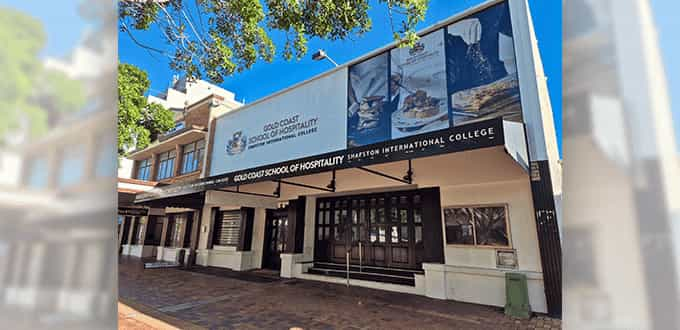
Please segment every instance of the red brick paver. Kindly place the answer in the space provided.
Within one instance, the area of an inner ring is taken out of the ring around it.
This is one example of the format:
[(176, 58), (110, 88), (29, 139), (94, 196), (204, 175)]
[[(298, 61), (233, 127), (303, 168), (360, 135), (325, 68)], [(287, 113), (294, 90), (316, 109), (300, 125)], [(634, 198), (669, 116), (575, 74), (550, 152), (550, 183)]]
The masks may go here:
[[(355, 287), (347, 288), (341, 285), (295, 279), (285, 279), (273, 281), (252, 281), (235, 277), (226, 277), (203, 274), (176, 269), (143, 269), (140, 259), (124, 258), (119, 262), (119, 295), (122, 301), (134, 302), (168, 317), (165, 322), (185, 329), (187, 323), (211, 329), (288, 329), (296, 327), (307, 329), (561, 329), (561, 321), (542, 316), (534, 317), (528, 320), (515, 319), (505, 316), (500, 308), (449, 301), (437, 300), (419, 296)], [(173, 319), (188, 322), (182, 325), (173, 324)]]

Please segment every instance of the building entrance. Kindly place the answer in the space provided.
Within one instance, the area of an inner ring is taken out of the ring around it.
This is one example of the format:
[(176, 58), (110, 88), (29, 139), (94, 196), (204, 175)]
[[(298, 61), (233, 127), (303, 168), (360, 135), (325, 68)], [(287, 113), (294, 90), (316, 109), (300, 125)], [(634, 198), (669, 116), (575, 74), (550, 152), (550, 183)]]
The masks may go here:
[(421, 269), (423, 260), (423, 240), (422, 197), (418, 190), (324, 198), (317, 199), (315, 242), (315, 260), (344, 264), (346, 260), (346, 253), (350, 252), (350, 264), (357, 265), (398, 268)]
[(285, 251), (287, 243), (288, 215), (287, 209), (282, 209), (280, 210), (269, 210), (267, 213), (265, 228), (265, 243), (263, 257), (263, 268), (266, 268), (276, 270), (280, 270), (281, 266), (281, 262), (280, 255)]

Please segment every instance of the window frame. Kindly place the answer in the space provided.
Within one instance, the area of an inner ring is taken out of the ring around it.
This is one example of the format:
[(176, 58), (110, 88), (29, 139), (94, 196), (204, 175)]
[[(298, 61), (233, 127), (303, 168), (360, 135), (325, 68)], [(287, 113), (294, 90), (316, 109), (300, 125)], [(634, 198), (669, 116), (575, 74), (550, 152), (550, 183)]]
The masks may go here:
[[(514, 248), (512, 238), (509, 215), (509, 203), (491, 203), (489, 204), (474, 204), (452, 205), (446, 205), (441, 208), (442, 215), (442, 219), (444, 226), (444, 233), (445, 238), (444, 240), (447, 247), (481, 248), (484, 249), (510, 249)], [(508, 239), (508, 245), (489, 245), (477, 244), (476, 222), (472, 221), (473, 239), (473, 244), (449, 243), (446, 228), (448, 227), (446, 223), (445, 211), (446, 209), (467, 208), (491, 208), (493, 207), (503, 207), (505, 215), (505, 226)]]
[[(171, 149), (164, 152), (159, 153), (157, 157), (158, 159), (158, 169), (156, 174), (156, 178), (158, 181), (174, 177), (174, 172), (175, 162), (177, 158), (177, 153), (175, 149)], [(171, 166), (167, 166), (163, 167), (163, 164), (168, 164), (169, 162)], [(166, 174), (167, 172), (168, 176), (161, 176)]]
[[(182, 162), (180, 170), (180, 175), (190, 174), (202, 170), (203, 158), (205, 154), (205, 139), (200, 139), (187, 144), (181, 146), (182, 150)], [(187, 164), (188, 159), (191, 154), (191, 164)], [(199, 143), (202, 144), (199, 149)], [(187, 151), (190, 146), (191, 150)]]
[(163, 246), (169, 248), (179, 249), (183, 248), (185, 231), (183, 227), (184, 227), (187, 220), (187, 215), (184, 213), (173, 213), (165, 216), (169, 217), (168, 218), (168, 224), (165, 241)]
[[(136, 167), (135, 178), (139, 180), (146, 181), (148, 181), (152, 178), (150, 178), (152, 163), (152, 158), (150, 157), (142, 160), (137, 160)], [(140, 170), (143, 170), (141, 169), (145, 170), (144, 173), (145, 173), (145, 177), (141, 177), (140, 174)]]
[[(235, 210), (218, 210), (218, 219), (213, 223), (212, 242), (212, 247), (238, 247), (240, 240), (240, 235), (241, 227), (243, 224), (243, 217), (240, 209)], [(223, 244), (221, 243), (225, 243), (219, 239), (218, 234), (218, 228), (221, 235), (224, 218), (224, 213), (231, 213), (238, 214), (238, 226), (230, 226), (229, 228), (233, 230), (235, 229), (237, 234), (236, 237), (236, 241), (233, 243)]]
[(57, 186), (63, 188), (74, 186), (82, 183), (85, 179), (84, 175), (85, 161), (84, 150), (82, 145), (73, 145), (61, 149), (58, 163)]
[(45, 189), (49, 187), (49, 162), (47, 156), (31, 155), (25, 163), (27, 169), (27, 173), (24, 180), (26, 185), (32, 188), (41, 189)]

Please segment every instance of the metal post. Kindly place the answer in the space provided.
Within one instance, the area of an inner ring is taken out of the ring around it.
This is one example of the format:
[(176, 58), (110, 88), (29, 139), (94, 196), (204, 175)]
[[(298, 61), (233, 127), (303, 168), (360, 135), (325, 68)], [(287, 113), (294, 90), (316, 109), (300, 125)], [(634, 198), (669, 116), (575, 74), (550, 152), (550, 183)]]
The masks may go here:
[(346, 284), (348, 288), (350, 285), (350, 253), (348, 250), (346, 253), (346, 271), (347, 269), (346, 278), (347, 282)]
[(359, 267), (361, 273), (362, 271), (362, 243), (363, 242), (359, 241)]

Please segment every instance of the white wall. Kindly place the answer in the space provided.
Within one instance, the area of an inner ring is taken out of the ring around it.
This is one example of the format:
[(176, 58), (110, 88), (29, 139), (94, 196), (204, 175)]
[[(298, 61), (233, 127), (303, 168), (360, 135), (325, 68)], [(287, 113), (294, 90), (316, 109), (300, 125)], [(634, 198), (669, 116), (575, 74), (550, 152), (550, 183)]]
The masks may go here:
[(224, 100), (233, 105), (240, 105), (235, 100), (235, 94), (218, 86), (202, 80), (195, 81), (186, 83), (186, 93), (171, 87), (167, 89), (165, 99), (150, 95), (147, 102), (160, 104), (167, 108), (173, 108), (182, 109), (211, 95), (218, 95), (224, 98)]
[(14, 186), (18, 184), (21, 176), (21, 159), (17, 153), (5, 151), (0, 151), (0, 186)]
[(133, 174), (132, 172), (134, 161), (130, 159), (121, 157), (119, 160), (118, 174), (118, 178), (124, 178), (131, 179)]
[[(528, 176), (518, 180), (483, 184), (441, 187), (441, 197), (442, 209), (448, 206), (463, 206), (493, 204), (504, 204), (508, 206), (510, 248), (517, 250), (518, 268), (510, 270), (496, 268), (496, 248), (455, 245), (447, 245), (444, 217), (442, 212), (445, 252), (445, 266), (438, 268), (443, 274), (445, 282), (440, 284), (440, 290), (445, 290), (440, 298), (497, 306), (504, 306), (506, 302), (505, 291), (505, 273), (509, 271), (522, 273), (527, 275), (530, 305), (534, 312), (547, 312), (537, 234), (530, 187)], [(427, 278), (429, 274), (426, 271), (426, 281), (431, 280)]]
[[(477, 185), (472, 185), (445, 187), (441, 187), (441, 198), (442, 208), (449, 206), (462, 206), (486, 204), (506, 204), (508, 208), (510, 239), (511, 248), (517, 249), (519, 270), (524, 271), (541, 272), (540, 256), (530, 188), (528, 178), (523, 180)], [(446, 264), (450, 265), (487, 268), (496, 269), (495, 248), (454, 245), (446, 245), (446, 236), (444, 239)], [(442, 223), (444, 234), (445, 230), (444, 222)]]
[[(266, 208), (273, 209), (277, 207), (278, 201), (274, 198), (270, 198), (216, 191), (210, 191), (206, 194), (205, 205), (202, 211), (202, 224), (200, 230), (197, 254), (197, 263), (201, 265), (210, 266), (223, 267), (235, 270), (243, 270), (261, 268), (264, 239)], [(213, 233), (214, 221), (211, 217), (211, 207), (219, 207), (221, 211), (239, 209), (242, 207), (253, 207), (255, 210), (253, 228), (253, 236), (250, 251), (236, 251), (236, 247), (216, 246), (208, 250), (208, 239)]]

